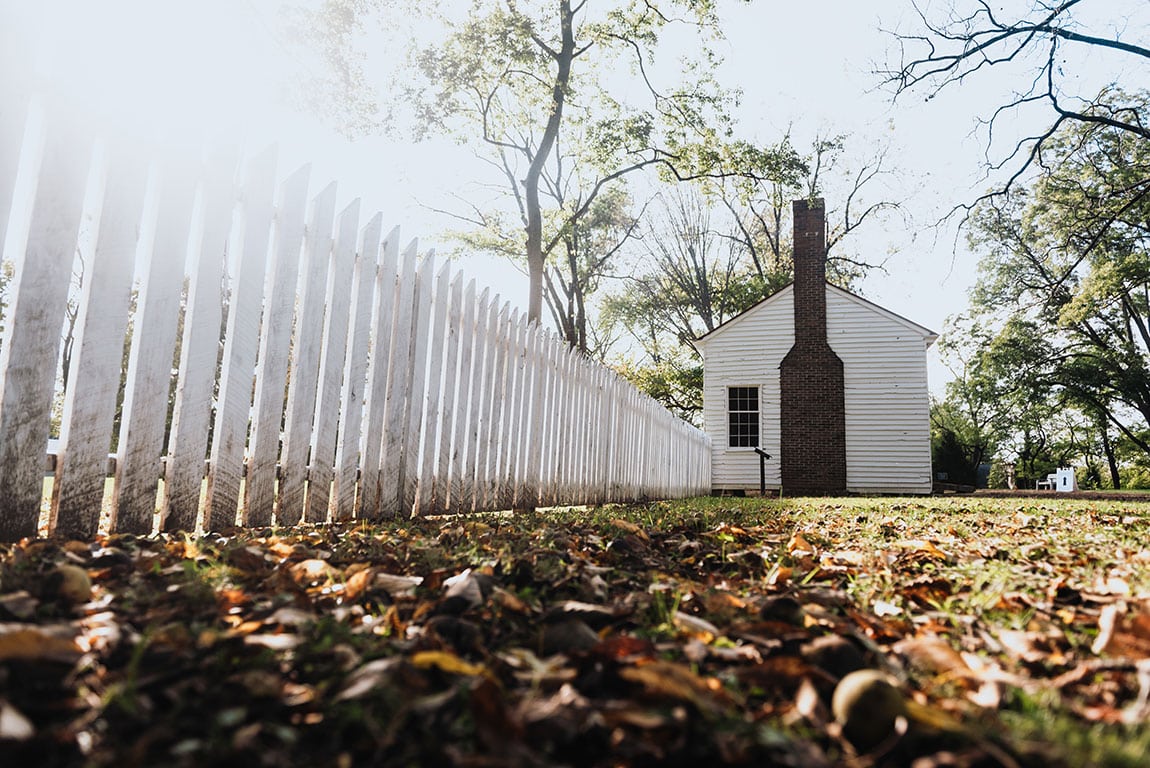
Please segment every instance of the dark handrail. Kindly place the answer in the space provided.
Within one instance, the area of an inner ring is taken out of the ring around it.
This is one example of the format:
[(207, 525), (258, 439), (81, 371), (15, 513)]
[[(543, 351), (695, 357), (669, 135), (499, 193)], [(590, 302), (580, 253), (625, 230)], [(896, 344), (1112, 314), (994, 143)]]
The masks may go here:
[(766, 460), (770, 459), (771, 455), (767, 453), (759, 447), (754, 447), (754, 451), (760, 456), (760, 496), (764, 497), (766, 492), (765, 479), (765, 464)]

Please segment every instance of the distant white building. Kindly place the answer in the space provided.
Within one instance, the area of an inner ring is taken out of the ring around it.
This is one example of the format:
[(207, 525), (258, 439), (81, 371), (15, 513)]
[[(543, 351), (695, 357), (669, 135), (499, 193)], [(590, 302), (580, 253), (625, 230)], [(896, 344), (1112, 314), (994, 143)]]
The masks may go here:
[(704, 361), (703, 422), (713, 441), (712, 484), (717, 491), (758, 488), (760, 475), (759, 447), (772, 456), (766, 463), (766, 486), (792, 496), (808, 493), (930, 493), (932, 482), (926, 352), (938, 334), (825, 281), (825, 220), (821, 199), (808, 206), (806, 201), (795, 201), (795, 282), (695, 341)]

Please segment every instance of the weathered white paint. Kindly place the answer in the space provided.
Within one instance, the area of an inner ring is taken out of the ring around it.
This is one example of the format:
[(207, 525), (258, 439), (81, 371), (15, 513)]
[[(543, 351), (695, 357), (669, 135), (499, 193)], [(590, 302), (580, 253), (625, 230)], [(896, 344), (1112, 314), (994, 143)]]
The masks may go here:
[[(79, 299), (70, 378), (85, 384), (66, 389), (52, 507), (55, 511), (54, 528), (86, 539), (96, 532), (105, 490), (107, 456), (111, 443), (116, 401), (120, 382), (123, 345), (128, 322), (133, 271), (138, 232), (142, 217), (147, 170), (147, 161), (124, 147), (109, 160), (118, 171), (108, 178), (103, 204), (98, 216), (94, 252), (87, 257), (88, 270)], [(217, 321), (213, 336), (218, 339), (219, 325)], [(203, 454), (198, 467), (203, 474)]]
[(256, 380), (243, 507), (245, 525), (265, 526), (271, 523), (276, 490), (281, 428), (287, 381), (291, 335), (304, 226), (310, 166), (303, 166), (281, 184), (276, 203), (274, 230), (256, 370)]
[[(936, 339), (934, 333), (840, 288), (827, 285), (828, 342), (844, 363), (847, 440), (847, 490), (862, 493), (929, 493), (931, 485), (926, 349)], [(704, 420), (712, 441), (712, 470), (715, 489), (756, 488), (759, 483), (759, 457), (752, 449), (727, 447), (727, 386), (759, 386), (760, 395), (760, 445), (773, 458), (766, 463), (768, 488), (780, 487), (780, 423), (778, 366), (793, 343), (793, 292), (789, 286), (695, 343), (705, 357)]]
[(386, 397), (390, 363), (392, 332), (397, 284), (399, 251), (398, 244), (400, 235), (399, 228), (395, 227), (388, 234), (382, 247), (383, 259), (376, 276), (376, 295), (373, 311), (373, 330), (368, 375), (367, 401), (365, 405), (367, 426), (365, 430), (361, 468), (360, 498), (357, 502), (357, 508), (360, 516), (376, 520), (381, 514), (380, 504), (382, 480), (382, 442), (386, 417)]
[(90, 145), (53, 126), (49, 133), (42, 160), (27, 152), (22, 162), (34, 164), (27, 170), (40, 179), (28, 222), (9, 221), (9, 229), (28, 231), (27, 238), (8, 237), (4, 258), (14, 260), (16, 270), (0, 356), (0, 482), (0, 539), (11, 540), (36, 533), (43, 482), (43, 452), (49, 433), (49, 413), (57, 357), (60, 345), (60, 326), (67, 299), (68, 280), (75, 251), (90, 160)]
[(460, 512), (465, 508), (465, 502), (468, 415), (467, 410), (470, 400), (470, 386), (473, 361), (475, 323), (478, 311), (475, 282), (471, 280), (464, 291), (462, 312), (459, 329), (459, 362), (455, 400), (454, 425), (451, 454), (449, 511)]
[(242, 234), (237, 245), (238, 264), (232, 281), (216, 412), (205, 502), (205, 527), (211, 531), (235, 526), (251, 404), (251, 391), (258, 345), (259, 325), (272, 212), (276, 158), (275, 148), (269, 148), (250, 161), (241, 197)]
[(434, 514), (443, 503), (436, 495), (441, 494), (444, 487), (437, 476), (438, 458), (448, 453), (442, 445), (444, 432), (450, 436), (450, 426), (445, 417), (451, 407), (444, 408), (442, 400), (446, 362), (448, 354), (446, 340), (448, 332), (449, 302), (452, 275), (450, 262), (445, 262), (435, 277), (433, 305), (431, 309), (428, 348), (427, 401), (422, 437), (423, 441), (420, 462), (415, 515)]
[(492, 443), (498, 431), (492, 420), (494, 402), (497, 388), (501, 375), (498, 371), (499, 333), (501, 306), (500, 296), (496, 296), (488, 309), (483, 345), (485, 349), (483, 374), (483, 385), (478, 404), (478, 422), (479, 428), (475, 434), (477, 447), (476, 457), (475, 502), (475, 510), (490, 509), (488, 494), (489, 489), (486, 481), (492, 471), (491, 466), (495, 459), (496, 446)]
[(459, 357), (460, 353), (460, 332), (463, 315), (463, 275), (457, 272), (451, 282), (449, 303), (447, 308), (443, 364), (444, 372), (442, 387), (442, 410), (435, 480), (434, 500), (431, 507), (437, 513), (445, 511), (450, 503), (452, 460), (454, 452), (452, 443), (456, 424)]
[(364, 405), (375, 283), (379, 260), (382, 231), (382, 216), (377, 213), (364, 228), (361, 234), (355, 262), (350, 312), (352, 325), (340, 399), (341, 424), (335, 462), (336, 466), (333, 488), (334, 518), (339, 521), (351, 520), (355, 512), (357, 477), (361, 456), (361, 432), (364, 420)]
[[(192, 252), (198, 252), (190, 272), (183, 336), (178, 367), (176, 392), (165, 474), (162, 526), (164, 530), (193, 530), (197, 527), (202, 484), (208, 447), (213, 391), (216, 381), (222, 313), (222, 286), (226, 253), (236, 199), (234, 187), (237, 159), (234, 152), (226, 149), (214, 152), (209, 161), (200, 193), (202, 217), (198, 248), (193, 245)], [(123, 328), (113, 335), (110, 346), (123, 345)]]
[(360, 205), (358, 199), (347, 206), (338, 217), (332, 264), (327, 293), (323, 349), (312, 438), (311, 457), (308, 474), (308, 489), (305, 500), (304, 519), (311, 523), (328, 521), (331, 487), (333, 479), (336, 442), (340, 416), (340, 394), (348, 341), (351, 282), (358, 238)]
[(135, 533), (151, 534), (155, 516), (173, 359), (177, 334), (184, 267), (187, 260), (192, 208), (197, 180), (193, 168), (180, 164), (168, 164), (160, 171), (157, 192), (159, 210), (154, 239), (145, 255), (128, 366), (119, 438), (117, 470), (115, 476), (112, 511), (117, 529)]
[(280, 471), (280, 485), (276, 509), (276, 521), (282, 523), (300, 521), (304, 511), (308, 463), (319, 382), (324, 326), (324, 307), (327, 295), (327, 285), (332, 266), (334, 240), (333, 227), (335, 212), (336, 186), (330, 183), (312, 202), (305, 234), (305, 260), (298, 303), (295, 338), (293, 342)]
[(427, 390), (430, 312), (434, 287), (434, 252), (429, 251), (422, 259), (415, 280), (415, 305), (410, 329), (406, 340), (409, 344), (410, 352), (409, 376), (403, 386), (407, 393), (407, 407), (401, 430), (405, 440), (402, 468), (399, 484), (400, 492), (400, 514), (406, 517), (413, 513), (417, 498), (419, 474), (421, 465), (420, 450), (426, 436), (434, 433), (434, 427), (425, 423), (428, 395)]
[(411, 331), (415, 313), (415, 264), (417, 256), (417, 245), (414, 241), (404, 250), (397, 290), (391, 348), (391, 363), (388, 371), (385, 426), (380, 489), (380, 511), (385, 518), (394, 518), (399, 516), (403, 501), (407, 437), (405, 425), (408, 414), (408, 384), (411, 380), (411, 358), (413, 353)]
[(488, 349), (488, 320), (491, 303), (488, 289), (484, 289), (478, 299), (473, 333), (470, 342), (473, 347), (471, 359), (471, 369), (468, 375), (471, 383), (467, 408), (467, 422), (466, 437), (467, 441), (466, 458), (464, 465), (464, 487), (460, 498), (461, 506), (457, 511), (467, 512), (475, 510), (476, 494), (476, 477), (479, 453), (480, 408), (485, 390), (483, 375)]
[(507, 434), (506, 423), (508, 419), (504, 406), (514, 381), (513, 369), (508, 366), (512, 333), (511, 306), (504, 302), (496, 322), (496, 364), (491, 395), (491, 426), (487, 433), (491, 443), (490, 463), (486, 477), (484, 504), (487, 509), (503, 509), (503, 485), (504, 469), (507, 459)]

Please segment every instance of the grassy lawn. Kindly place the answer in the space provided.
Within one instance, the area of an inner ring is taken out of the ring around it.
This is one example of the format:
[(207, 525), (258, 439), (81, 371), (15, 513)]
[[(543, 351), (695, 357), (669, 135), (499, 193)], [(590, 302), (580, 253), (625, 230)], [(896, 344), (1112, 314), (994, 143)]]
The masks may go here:
[(708, 499), (506, 515), (240, 532), (227, 536), (102, 537), (92, 542), (36, 541), (0, 546), (0, 706), (0, 764), (22, 759), (57, 765), (661, 765), (1035, 765), (1144, 765), (1150, 747), (1150, 503), (1072, 500), (950, 498)]

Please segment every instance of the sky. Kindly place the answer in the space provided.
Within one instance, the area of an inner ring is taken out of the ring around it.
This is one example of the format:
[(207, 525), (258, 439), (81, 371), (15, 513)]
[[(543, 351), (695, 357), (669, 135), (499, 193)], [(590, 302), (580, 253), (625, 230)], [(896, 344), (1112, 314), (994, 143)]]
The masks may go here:
[[(279, 146), (281, 177), (310, 161), (315, 193), (332, 179), (339, 183), (341, 205), (361, 197), (366, 212), (382, 211), (386, 225), (399, 224), (405, 235), (435, 245), (440, 232), (457, 224), (430, 209), (457, 206), (450, 196), (485, 171), (465, 150), (445, 140), (415, 145), (378, 135), (349, 140), (315, 114), (291, 105), (292, 83), (317, 71), (317, 63), (281, 33), (284, 0), (105, 0), (101, 2), (0, 0), (1, 88), (15, 80), (80, 94), (93, 121), (140, 136), (140, 140), (186, 149), (213, 140), (242, 141), (253, 151), (273, 142)], [(771, 144), (788, 130), (799, 144), (820, 133), (843, 133), (858, 152), (887, 145), (893, 170), (890, 194), (903, 204), (903, 214), (862, 232), (851, 247), (870, 261), (885, 261), (885, 271), (872, 273), (859, 288), (864, 297), (935, 331), (942, 331), (947, 317), (966, 308), (966, 292), (976, 277), (977, 259), (951, 222), (934, 226), (954, 205), (973, 199), (991, 183), (984, 171), (986, 137), (977, 124), (1020, 82), (1003, 69), (927, 101), (925, 91), (892, 101), (873, 72), (896, 53), (889, 30), (914, 28), (915, 19), (908, 0), (832, 0), (820, 3), (757, 2), (726, 2), (720, 82), (744, 91), (736, 116), (741, 136)], [(1108, 15), (1088, 20), (1093, 30), (1145, 37), (1150, 5), (1146, 0), (1094, 0)], [(506, 263), (473, 258), (463, 268), (520, 306), (526, 305), (526, 279)], [(1095, 87), (1118, 75), (1146, 85), (1146, 72), (1116, 72), (1111, 59), (1094, 55), (1065, 65), (1085, 87)], [(950, 375), (935, 352), (928, 357), (932, 393), (939, 394)], [(1005, 137), (1042, 127), (1045, 114), (1001, 124)], [(384, 60), (398, 52), (370, 51)]]

